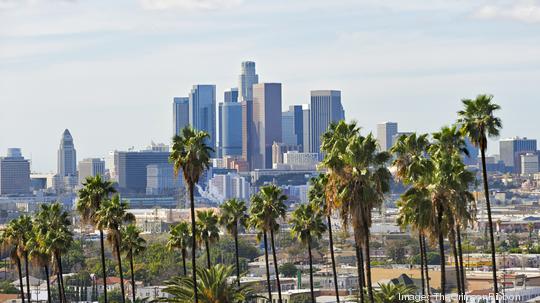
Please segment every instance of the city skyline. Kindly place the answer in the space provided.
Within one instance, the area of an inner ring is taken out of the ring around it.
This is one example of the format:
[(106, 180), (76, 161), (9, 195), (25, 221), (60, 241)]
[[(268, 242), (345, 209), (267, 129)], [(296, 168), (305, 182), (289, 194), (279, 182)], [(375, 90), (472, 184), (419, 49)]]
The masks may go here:
[[(203, 8), (191, 1), (154, 1), (106, 3), (27, 1), (5, 1), (0, 2), (0, 59), (0, 102), (4, 109), (0, 114), (0, 135), (0, 152), (10, 147), (21, 147), (26, 158), (32, 159), (32, 171), (47, 172), (55, 170), (58, 134), (67, 127), (76, 139), (79, 158), (104, 157), (110, 150), (144, 146), (151, 141), (169, 143), (171, 135), (170, 113), (172, 97), (185, 95), (195, 83), (216, 84), (216, 101), (220, 101), (224, 90), (237, 85), (240, 61), (256, 61), (260, 82), (278, 82), (283, 84), (283, 111), (290, 105), (309, 103), (310, 90), (340, 89), (348, 120), (356, 119), (365, 131), (374, 131), (377, 123), (388, 120), (398, 122), (402, 130), (426, 132), (436, 130), (440, 125), (453, 122), (462, 98), (472, 98), (481, 93), (492, 93), (503, 109), (500, 114), (505, 124), (500, 138), (518, 136), (540, 138), (540, 129), (532, 123), (538, 110), (535, 97), (536, 81), (540, 75), (540, 43), (533, 39), (540, 34), (534, 9), (530, 14), (520, 13), (520, 7), (539, 7), (538, 1), (476, 1), (469, 3), (438, 1), (431, 3), (384, 1), (343, 2), (329, 8), (317, 0), (307, 9), (301, 2), (293, 4), (282, 2), (267, 4), (256, 1), (203, 1)], [(489, 153), (498, 153), (498, 144), (490, 144)], [(157, 31), (140, 26), (147, 23), (154, 23)], [(222, 20), (238, 19), (240, 24), (230, 25)], [(310, 9), (299, 23), (295, 16)], [(256, 38), (261, 30), (270, 33), (263, 38)], [(279, 9), (283, 18), (272, 18)], [(101, 16), (105, 5), (109, 9), (106, 16)], [(145, 39), (152, 42), (144, 46), (139, 45)], [(83, 13), (77, 22), (71, 17)], [(183, 30), (190, 23), (190, 33)], [(176, 20), (179, 13), (186, 17)]]

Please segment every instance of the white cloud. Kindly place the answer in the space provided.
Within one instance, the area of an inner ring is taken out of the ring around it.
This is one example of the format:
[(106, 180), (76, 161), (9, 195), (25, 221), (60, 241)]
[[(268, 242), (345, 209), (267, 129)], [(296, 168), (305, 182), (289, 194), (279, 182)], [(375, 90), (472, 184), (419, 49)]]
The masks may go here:
[(540, 3), (528, 1), (508, 6), (487, 5), (482, 7), (474, 13), (474, 17), (481, 19), (505, 19), (518, 21), (530, 23), (540, 23)]
[(212, 10), (228, 8), (236, 6), (241, 4), (243, 0), (141, 0), (141, 3), (144, 9), (159, 10), (175, 9), (198, 10)]

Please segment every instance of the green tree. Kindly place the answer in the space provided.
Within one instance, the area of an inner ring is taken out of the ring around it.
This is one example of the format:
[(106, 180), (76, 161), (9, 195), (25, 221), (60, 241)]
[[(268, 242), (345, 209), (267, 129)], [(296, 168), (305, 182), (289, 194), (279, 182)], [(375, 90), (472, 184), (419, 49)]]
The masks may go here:
[(209, 269), (211, 267), (210, 248), (210, 244), (219, 241), (219, 236), (218, 217), (213, 210), (207, 210), (203, 211), (198, 211), (196, 224), (197, 228), (197, 233), (196, 233), (198, 241), (205, 244), (207, 259), (207, 265)]
[[(406, 303), (410, 302), (412, 303), (416, 301), (412, 297), (416, 291), (414, 286), (400, 284), (394, 285), (396, 284), (379, 284), (379, 289), (375, 294), (375, 301), (378, 303)], [(411, 299), (410, 299), (406, 296), (411, 296)]]
[(331, 213), (332, 207), (330, 207), (331, 201), (327, 201), (326, 196), (326, 187), (328, 183), (328, 176), (325, 174), (320, 174), (320, 175), (310, 180), (310, 187), (308, 191), (308, 198), (310, 202), (316, 205), (316, 209), (326, 216), (327, 222), (329, 241), (329, 248), (331, 256), (334, 284), (335, 290), (336, 302), (339, 303), (340, 302), (337, 278), (337, 273), (335, 257), (334, 252), (334, 239), (332, 230), (332, 226)]
[(3, 232), (1, 238), (2, 246), (2, 250), (8, 252), (11, 260), (16, 264), (18, 273), (19, 281), (19, 287), (21, 298), (23, 303), (25, 303), (25, 293), (23, 283), (23, 274), (21, 260), (21, 254), (24, 250), (24, 247), (21, 247), (21, 237), (19, 230), (19, 219), (14, 219), (8, 223), (7, 227)]
[[(105, 180), (99, 175), (92, 177), (87, 177), (83, 183), (83, 187), (79, 190), (76, 208), (80, 215), (83, 222), (96, 226), (96, 221), (95, 214), (100, 209), (102, 201), (108, 199), (110, 195), (116, 192), (112, 182)], [(104, 292), (103, 297), (105, 303), (108, 303), (106, 278), (107, 274), (105, 254), (104, 237), (103, 230), (99, 229), (100, 237), (101, 264), (102, 268)]]
[[(475, 100), (469, 99), (463, 99), (462, 102), (464, 106), (463, 110), (458, 111), (458, 123), (462, 125), (461, 130), (464, 135), (468, 137), (474, 146), (480, 149), (482, 166), (484, 194), (486, 202), (490, 238), (492, 265), (494, 292), (498, 295), (497, 272), (496, 267), (495, 244), (488, 183), (485, 154), (488, 142), (488, 137), (497, 137), (502, 127), (501, 119), (495, 116), (495, 112), (500, 110), (500, 106), (492, 102), (493, 96), (489, 95), (478, 95)], [(494, 299), (498, 303), (498, 296)]]
[(292, 263), (283, 263), (279, 268), (281, 275), (282, 273), (284, 277), (296, 277), (296, 276), (298, 272), (298, 268)]
[(188, 275), (187, 274), (186, 259), (187, 251), (191, 244), (191, 230), (190, 225), (186, 222), (181, 222), (172, 226), (169, 232), (169, 238), (167, 243), (167, 247), (169, 251), (174, 251), (172, 250), (177, 249), (181, 251), (182, 256), (183, 272), (184, 276)]
[(121, 238), (121, 249), (126, 255), (129, 260), (130, 264), (131, 282), (132, 302), (136, 302), (136, 290), (134, 270), (134, 255), (140, 254), (145, 250), (146, 246), (146, 241), (140, 236), (141, 230), (134, 224), (130, 224), (128, 225), (123, 225), (120, 230)]
[(237, 282), (240, 286), (240, 269), (239, 250), (238, 237), (239, 229), (245, 227), (247, 216), (246, 212), (247, 208), (245, 202), (234, 198), (227, 201), (220, 206), (221, 211), (221, 215), (219, 219), (221, 225), (226, 229), (229, 234), (233, 236), (235, 244), (235, 254), (236, 268)]
[(176, 177), (181, 170), (188, 189), (190, 200), (192, 239), (192, 259), (193, 273), (192, 282), (194, 286), (194, 291), (195, 303), (198, 303), (196, 259), (196, 223), (194, 199), (194, 194), (195, 186), (199, 181), (200, 176), (210, 167), (210, 157), (213, 150), (208, 144), (210, 138), (209, 134), (203, 131), (198, 131), (189, 126), (181, 130), (181, 134), (173, 137), (172, 151), (169, 160), (173, 162)]
[(314, 205), (310, 203), (301, 205), (295, 210), (294, 210), (290, 221), (291, 227), (291, 234), (301, 241), (305, 245), (307, 246), (309, 259), (310, 283), (311, 297), (312, 303), (316, 302), (315, 298), (313, 280), (313, 271), (312, 248), (312, 239), (320, 239), (326, 230), (326, 226), (323, 222), (323, 218), (321, 213), (316, 211)]
[(120, 284), (123, 303), (125, 302), (125, 291), (121, 253), (121, 245), (122, 237), (120, 231), (121, 226), (127, 223), (130, 223), (136, 219), (133, 214), (127, 211), (128, 207), (127, 202), (121, 200), (117, 194), (110, 199), (104, 200), (95, 215), (96, 217), (96, 224), (99, 230), (107, 230), (107, 241), (111, 246), (116, 255), (119, 269), (118, 271), (120, 278)]

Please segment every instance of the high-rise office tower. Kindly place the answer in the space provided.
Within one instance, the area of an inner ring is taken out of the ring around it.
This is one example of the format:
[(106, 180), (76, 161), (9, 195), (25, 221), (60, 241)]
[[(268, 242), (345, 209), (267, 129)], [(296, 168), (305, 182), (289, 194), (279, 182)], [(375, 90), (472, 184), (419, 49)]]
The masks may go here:
[(302, 151), (305, 152), (310, 152), (311, 148), (311, 134), (310, 127), (311, 115), (310, 111), (309, 104), (305, 104), (303, 107), (302, 111), (303, 121), (303, 126), (302, 147)]
[[(146, 150), (142, 151), (114, 151), (114, 166), (116, 179), (118, 183), (119, 191), (127, 193), (145, 193), (147, 188), (148, 166), (156, 164), (165, 165), (172, 171), (173, 167), (169, 160), (170, 153), (165, 151), (159, 151)], [(179, 178), (182, 178), (180, 174)]]
[(294, 145), (303, 146), (303, 137), (304, 133), (303, 128), (303, 112), (302, 105), (291, 105), (288, 110), (282, 113), (282, 137), (283, 143), (290, 145)]
[(79, 184), (83, 184), (83, 183), (87, 177), (94, 177), (98, 175), (105, 176), (105, 160), (98, 158), (87, 158), (79, 161), (78, 170)]
[(217, 138), (216, 137), (216, 89), (215, 85), (194, 85), (189, 96), (189, 122), (191, 126), (198, 130), (205, 131), (210, 135), (210, 142), (207, 143), (215, 150)]
[(377, 140), (379, 144), (381, 151), (387, 151), (392, 147), (393, 141), (394, 136), (398, 133), (398, 124), (394, 122), (383, 122), (385, 123), (381, 123), (377, 124)]
[(321, 137), (328, 129), (331, 123), (346, 119), (341, 101), (341, 92), (336, 90), (316, 90), (311, 92), (310, 115), (310, 148), (309, 152), (314, 153), (320, 153)]
[(239, 77), (239, 88), (238, 86), (239, 93), (239, 97), (240, 101), (253, 101), (253, 85), (258, 83), (258, 76), (255, 70), (255, 62), (249, 61), (245, 61), (241, 63), (241, 73)]
[(500, 158), (504, 163), (506, 170), (515, 173), (521, 173), (521, 161), (520, 159), (521, 155), (529, 153), (536, 153), (537, 149), (537, 141), (534, 139), (515, 137), (513, 138), (505, 139), (501, 139), (499, 143), (500, 145)]
[(251, 134), (254, 141), (254, 148), (252, 158), (253, 165), (250, 169), (263, 168), (272, 168), (272, 146), (273, 142), (282, 142), (281, 116), (282, 96), (280, 83), (262, 83), (253, 85), (253, 123), (254, 129)]
[(247, 163), (249, 170), (254, 166), (253, 159), (253, 155), (254, 147), (255, 143), (254, 132), (255, 127), (253, 119), (253, 101), (249, 100), (240, 102), (242, 109), (242, 159)]
[(227, 103), (237, 103), (239, 100), (239, 95), (238, 88), (231, 88), (231, 89), (224, 92), (224, 102)]
[(0, 157), (0, 195), (15, 195), (28, 194), (30, 191), (30, 162), (22, 156), (20, 148), (9, 148), (6, 157)]
[(74, 145), (73, 139), (68, 129), (65, 129), (62, 136), (58, 152), (57, 173), (59, 177), (73, 176), (77, 176), (77, 168), (76, 151)]
[[(220, 131), (220, 144), (221, 156), (238, 156), (242, 155), (242, 104), (237, 102), (238, 90), (225, 91), (225, 102), (221, 103), (219, 108), (220, 116), (220, 123), (219, 127)], [(236, 97), (234, 94), (236, 91)]]
[(174, 97), (173, 102), (173, 135), (178, 135), (183, 128), (189, 124), (189, 97)]

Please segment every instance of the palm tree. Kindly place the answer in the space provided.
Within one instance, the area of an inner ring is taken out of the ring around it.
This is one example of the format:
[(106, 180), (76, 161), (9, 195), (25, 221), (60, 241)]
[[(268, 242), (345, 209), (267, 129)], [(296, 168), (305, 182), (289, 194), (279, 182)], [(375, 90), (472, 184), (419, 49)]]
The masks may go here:
[[(415, 293), (415, 287), (410, 285), (396, 284), (398, 285), (390, 284), (379, 284), (380, 290), (375, 293), (375, 298), (377, 303), (396, 303), (415, 302), (413, 296)], [(411, 296), (410, 300), (408, 296)]]
[(211, 267), (210, 248), (210, 244), (218, 241), (219, 239), (218, 217), (213, 210), (207, 210), (203, 211), (197, 211), (197, 220), (196, 224), (197, 228), (197, 233), (196, 233), (198, 241), (205, 244), (207, 259), (207, 265), (209, 269)]
[(395, 157), (393, 164), (396, 170), (396, 178), (410, 187), (407, 190), (398, 201), (399, 212), (398, 223), (401, 227), (411, 226), (413, 230), (418, 231), (421, 262), (422, 294), (427, 294), (427, 299), (430, 296), (429, 275), (426, 258), (427, 250), (425, 243), (425, 236), (429, 231), (431, 209), (431, 204), (427, 196), (426, 191), (422, 190), (425, 185), (425, 175), (431, 171), (433, 166), (431, 161), (426, 155), (430, 145), (427, 134), (418, 135), (414, 132), (413, 134), (400, 136), (390, 151)]
[(167, 248), (171, 251), (175, 249), (179, 249), (182, 255), (183, 269), (183, 275), (187, 276), (186, 258), (187, 254), (187, 249), (189, 249), (191, 244), (191, 239), (192, 235), (191, 232), (191, 228), (188, 222), (182, 221), (171, 228), (169, 232), (169, 238), (167, 244)]
[[(79, 198), (76, 205), (76, 208), (80, 215), (83, 222), (96, 226), (95, 214), (100, 207), (103, 200), (108, 199), (110, 195), (116, 192), (112, 182), (105, 180), (99, 175), (92, 177), (87, 177), (83, 183), (83, 187), (78, 191)], [(103, 277), (104, 302), (108, 303), (107, 290), (107, 279), (105, 255), (104, 242), (104, 235), (103, 230), (99, 229), (100, 237), (100, 241), (101, 261)]]
[(309, 258), (310, 274), (311, 302), (316, 303), (314, 291), (313, 280), (312, 241), (315, 239), (320, 239), (326, 230), (326, 226), (323, 222), (323, 217), (321, 213), (316, 211), (316, 206), (312, 203), (301, 205), (292, 213), (292, 217), (290, 222), (291, 226), (291, 234), (298, 239), (305, 245), (307, 245)]
[(146, 248), (146, 241), (140, 236), (141, 230), (137, 226), (133, 224), (123, 225), (120, 230), (121, 236), (121, 251), (123, 251), (129, 259), (130, 265), (132, 293), (132, 302), (136, 302), (136, 289), (134, 273), (134, 256), (143, 252)]
[(110, 199), (104, 200), (101, 205), (100, 209), (95, 213), (97, 226), (101, 230), (107, 230), (107, 242), (109, 242), (116, 254), (118, 264), (120, 279), (122, 299), (122, 302), (125, 302), (125, 292), (121, 254), (121, 241), (122, 239), (120, 231), (121, 226), (126, 223), (129, 223), (135, 220), (134, 216), (131, 212), (127, 212), (128, 206), (127, 202), (121, 200), (117, 194)]
[(259, 191), (259, 194), (261, 202), (260, 208), (252, 204), (251, 209), (251, 214), (255, 220), (260, 221), (261, 229), (270, 233), (270, 242), (272, 250), (276, 280), (279, 302), (282, 303), (281, 288), (275, 243), (274, 238), (274, 232), (279, 230), (279, 223), (277, 222), (279, 218), (285, 219), (286, 211), (285, 201), (289, 198), (283, 194), (281, 189), (274, 184), (261, 187)]
[[(370, 248), (369, 244), (370, 230), (372, 222), (372, 210), (382, 204), (385, 193), (389, 191), (391, 175), (385, 164), (391, 159), (388, 152), (379, 152), (376, 140), (371, 133), (365, 137), (360, 135), (355, 123), (348, 124), (342, 120), (338, 124), (332, 125), (329, 132), (334, 135), (323, 135), (322, 149), (326, 154), (322, 164), (329, 169), (330, 182), (334, 188), (331, 196), (335, 205), (339, 206), (340, 213), (344, 226), (352, 223), (356, 244), (364, 248), (366, 275), (368, 294), (370, 302), (374, 303), (373, 291), (371, 283)], [(343, 136), (340, 129), (346, 130)]]
[(31, 237), (28, 242), (29, 257), (32, 264), (39, 267), (43, 267), (47, 286), (47, 301), (50, 303), (52, 298), (51, 299), (50, 276), (50, 265), (51, 255), (47, 253), (46, 240), (41, 238), (42, 237), (39, 233), (35, 224), (34, 226), (34, 230)]
[(198, 303), (197, 285), (196, 254), (196, 224), (194, 198), (194, 192), (195, 186), (198, 182), (200, 177), (210, 165), (210, 157), (213, 150), (207, 143), (210, 138), (209, 134), (203, 131), (198, 131), (189, 126), (181, 130), (181, 134), (173, 137), (172, 151), (169, 160), (173, 162), (176, 177), (181, 170), (185, 181), (188, 186), (188, 190), (190, 199), (192, 239), (192, 257), (193, 275), (192, 279), (194, 287), (194, 291), (195, 303)]
[(334, 251), (333, 237), (331, 215), (331, 203), (328, 203), (326, 197), (326, 188), (328, 181), (328, 176), (325, 174), (320, 174), (320, 175), (310, 180), (311, 184), (308, 193), (308, 198), (310, 202), (316, 205), (316, 209), (322, 214), (326, 216), (327, 222), (329, 241), (329, 246), (331, 257), (334, 285), (336, 298), (336, 302), (340, 303), (338, 286), (337, 279), (337, 272)]
[(238, 236), (239, 228), (245, 227), (246, 221), (248, 217), (246, 213), (247, 208), (245, 202), (241, 200), (233, 198), (227, 201), (221, 205), (221, 215), (219, 220), (221, 225), (226, 229), (228, 233), (234, 237), (235, 245), (236, 272), (238, 285), (240, 285), (240, 268), (239, 255)]
[(235, 283), (230, 282), (229, 277), (233, 272), (233, 267), (218, 264), (208, 269), (201, 268), (197, 268), (199, 280), (197, 285), (198, 291), (196, 292), (192, 280), (184, 276), (177, 276), (166, 282), (166, 287), (163, 291), (171, 296), (164, 298), (160, 298), (155, 302), (186, 303), (192, 303), (195, 293), (199, 294), (201, 303), (215, 303), (219, 302), (228, 303), (239, 303), (248, 302), (257, 297), (252, 289), (248, 286), (240, 286)]
[(28, 300), (30, 303), (31, 297), (29, 278), (29, 254), (28, 245), (29, 241), (32, 237), (33, 226), (33, 222), (31, 218), (27, 215), (23, 215), (18, 218), (11, 221), (8, 225), (8, 234), (10, 239), (16, 247), (17, 251), (18, 257), (24, 261), (26, 284)]
[(23, 275), (20, 255), (19, 254), (19, 247), (18, 249), (19, 242), (18, 235), (15, 228), (17, 218), (8, 223), (7, 227), (3, 232), (0, 239), (2, 244), (2, 251), (8, 251), (11, 261), (16, 264), (18, 273), (19, 281), (19, 286), (21, 297), (23, 303), (25, 302), (25, 295), (23, 283)]
[(268, 299), (267, 297), (268, 302), (273, 302), (272, 297), (269, 261), (268, 250), (268, 246), (267, 231), (265, 223), (265, 214), (261, 212), (255, 213), (263, 208), (264, 202), (259, 194), (256, 194), (251, 197), (251, 205), (249, 211), (250, 216), (247, 223), (252, 228), (258, 231), (257, 237), (260, 242), (261, 234), (262, 236), (264, 245), (265, 263), (267, 283)]
[[(482, 166), (484, 193), (488, 218), (490, 238), (494, 292), (498, 294), (497, 274), (496, 267), (495, 244), (489, 192), (485, 155), (487, 148), (487, 137), (497, 137), (502, 127), (501, 119), (495, 116), (495, 112), (500, 109), (500, 106), (492, 102), (493, 95), (478, 95), (475, 100), (467, 99), (463, 99), (462, 102), (464, 106), (463, 110), (458, 111), (458, 123), (462, 125), (461, 130), (464, 135), (468, 137), (474, 146), (480, 149)], [(496, 297), (494, 302), (498, 303), (498, 298)]]

